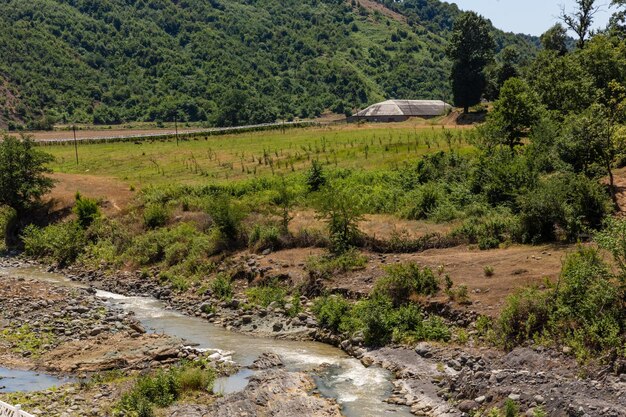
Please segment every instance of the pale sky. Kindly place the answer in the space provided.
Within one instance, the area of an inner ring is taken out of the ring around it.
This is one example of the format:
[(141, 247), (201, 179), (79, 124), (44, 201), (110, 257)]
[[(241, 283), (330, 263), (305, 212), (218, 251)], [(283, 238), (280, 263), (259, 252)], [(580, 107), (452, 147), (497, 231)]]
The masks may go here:
[[(535, 35), (540, 35), (558, 21), (558, 16), (564, 6), (568, 12), (575, 10), (575, 0), (569, 0), (455, 0), (445, 0), (449, 3), (456, 3), (461, 10), (473, 10), (491, 20), (494, 26), (505, 31)], [(609, 9), (610, 0), (599, 0), (598, 4), (602, 6), (602, 10), (595, 17), (595, 27), (605, 27), (614, 9)]]

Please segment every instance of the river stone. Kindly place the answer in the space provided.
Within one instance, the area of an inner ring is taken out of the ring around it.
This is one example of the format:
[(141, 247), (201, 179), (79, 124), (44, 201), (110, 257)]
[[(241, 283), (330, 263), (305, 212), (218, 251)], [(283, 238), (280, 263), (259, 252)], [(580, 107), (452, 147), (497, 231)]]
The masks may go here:
[(271, 352), (267, 352), (262, 354), (250, 365), (250, 369), (263, 370), (276, 367), (282, 367), (283, 365), (282, 359), (276, 354)]
[(283, 323), (281, 322), (275, 322), (272, 327), (272, 328), (274, 332), (278, 332), (282, 330), (283, 328)]

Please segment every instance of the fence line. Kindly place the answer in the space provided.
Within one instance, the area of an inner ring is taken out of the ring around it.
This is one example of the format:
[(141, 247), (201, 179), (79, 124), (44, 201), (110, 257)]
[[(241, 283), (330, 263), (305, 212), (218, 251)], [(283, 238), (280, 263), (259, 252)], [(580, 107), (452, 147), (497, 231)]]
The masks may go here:
[(21, 410), (21, 408), (19, 405), (13, 406), (4, 402), (0, 401), (0, 417), (34, 417), (34, 416)]
[[(295, 121), (297, 122), (271, 123), (236, 127), (214, 128), (201, 129), (179, 132), (178, 137), (183, 140), (199, 136), (211, 136), (232, 133), (241, 133), (268, 130), (278, 130), (284, 128), (292, 128), (314, 126), (319, 124), (318, 122), (306, 121)], [(151, 140), (157, 140), (170, 139), (175, 137), (175, 132), (169, 131), (162, 133), (152, 133), (103, 137), (85, 138), (77, 138), (77, 142), (84, 144), (121, 142)], [(36, 143), (43, 146), (47, 145), (70, 144), (74, 141), (73, 136), (68, 138), (48, 139), (35, 139)]]

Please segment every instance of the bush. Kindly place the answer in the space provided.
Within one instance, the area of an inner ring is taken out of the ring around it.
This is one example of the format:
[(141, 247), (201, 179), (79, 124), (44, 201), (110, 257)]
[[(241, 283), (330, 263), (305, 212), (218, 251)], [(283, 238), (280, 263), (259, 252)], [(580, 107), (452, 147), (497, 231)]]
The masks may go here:
[(169, 219), (169, 213), (165, 206), (158, 204), (151, 204), (146, 206), (143, 213), (144, 223), (145, 226), (150, 229), (155, 229), (161, 227), (165, 225)]
[(210, 285), (213, 295), (217, 297), (222, 300), (228, 300), (232, 298), (233, 294), (233, 290), (232, 285), (231, 278), (228, 274), (221, 272), (223, 273), (218, 273)]
[(84, 229), (88, 227), (100, 216), (100, 212), (97, 201), (92, 199), (81, 197), (77, 192), (75, 206), (73, 207), (73, 211), (77, 217), (78, 224)]
[(44, 257), (49, 258), (61, 265), (66, 265), (74, 262), (83, 251), (86, 244), (85, 234), (83, 230), (76, 221), (51, 225), (42, 229), (32, 225), (27, 226), (24, 230), (22, 236), (25, 251), (27, 255), (35, 257)]
[(535, 288), (529, 288), (520, 290), (508, 296), (506, 300), (503, 310), (496, 324), (500, 342), (505, 348), (510, 349), (521, 344), (527, 340), (542, 336), (547, 326), (550, 319), (553, 307), (553, 303), (550, 298), (553, 294), (550, 292), (542, 292)]
[(306, 268), (309, 273), (324, 278), (329, 278), (333, 275), (361, 269), (363, 269), (367, 262), (367, 257), (363, 255), (357, 250), (353, 248), (337, 256), (328, 255), (322, 256), (313, 256), (309, 257), (306, 264)]
[(443, 195), (438, 185), (434, 183), (427, 183), (416, 190), (412, 195), (412, 200), (409, 204), (409, 207), (404, 214), (407, 219), (416, 220), (425, 219), (429, 217), (438, 207), (442, 203), (444, 199)]
[(241, 222), (244, 217), (243, 213), (238, 207), (233, 204), (228, 196), (224, 195), (218, 195), (211, 200), (208, 206), (208, 213), (211, 217), (217, 229), (226, 240), (232, 243), (239, 237)]
[(431, 269), (427, 268), (421, 269), (419, 265), (414, 262), (406, 262), (408, 263), (396, 264), (386, 267), (386, 275), (377, 282), (374, 290), (374, 294), (382, 295), (390, 298), (395, 307), (409, 303), (411, 299), (418, 295), (433, 295), (437, 293), (439, 289), (439, 281)]
[(531, 242), (542, 242), (556, 240), (558, 231), (562, 230), (563, 238), (569, 241), (575, 241), (588, 234), (593, 230), (597, 230), (611, 210), (608, 196), (598, 183), (587, 178), (583, 175), (561, 174), (549, 178), (540, 182), (536, 188), (520, 196), (518, 200), (520, 211), (520, 222), (524, 241)]
[(280, 236), (280, 230), (275, 226), (266, 226), (256, 224), (250, 232), (248, 239), (248, 243), (249, 247), (258, 252), (267, 249), (274, 250), (279, 249), (281, 245)]
[(501, 243), (511, 241), (516, 241), (520, 240), (519, 221), (508, 209), (502, 208), (495, 210), (488, 210), (484, 215), (477, 217), (470, 217), (463, 222), (463, 224), (452, 232), (453, 237), (461, 237), (466, 239), (473, 244), (477, 244), (481, 250), (485, 250), (497, 248)]
[(347, 251), (355, 245), (361, 237), (361, 233), (358, 227), (358, 223), (362, 220), (362, 214), (363, 208), (360, 200), (356, 194), (345, 188), (339, 188), (327, 186), (322, 194), (318, 199), (317, 204), (319, 215), (318, 217), (326, 221), (330, 239), (330, 251), (334, 254), (341, 254)]
[(130, 391), (123, 396), (116, 408), (116, 416), (124, 415), (128, 416), (147, 417), (155, 415), (152, 407), (167, 407), (180, 398), (183, 393), (193, 391), (211, 391), (215, 378), (215, 371), (211, 369), (202, 369), (196, 364), (185, 364), (185, 365), (164, 370), (159, 370), (156, 374), (140, 376)]
[(315, 301), (312, 309), (320, 326), (331, 330), (335, 332), (339, 330), (343, 320), (348, 315), (351, 310), (351, 304), (341, 296), (333, 295), (331, 296), (324, 296), (317, 299)]
[(272, 303), (276, 302), (279, 306), (284, 307), (285, 303), (286, 290), (273, 282), (263, 285), (251, 288), (246, 291), (246, 295), (251, 303), (264, 307), (268, 307)]
[(326, 179), (321, 163), (317, 160), (312, 160), (311, 167), (307, 173), (306, 178), (306, 182), (307, 188), (309, 192), (315, 192), (320, 190), (326, 183)]

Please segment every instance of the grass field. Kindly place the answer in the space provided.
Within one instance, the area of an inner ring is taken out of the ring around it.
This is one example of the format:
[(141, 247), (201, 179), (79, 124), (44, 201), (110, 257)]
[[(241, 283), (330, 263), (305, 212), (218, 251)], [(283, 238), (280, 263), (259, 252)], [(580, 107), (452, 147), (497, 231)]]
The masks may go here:
[(178, 145), (174, 139), (136, 142), (79, 145), (79, 165), (75, 161), (73, 144), (44, 147), (56, 158), (51, 166), (55, 172), (100, 175), (114, 177), (137, 186), (156, 184), (178, 183), (191, 185), (204, 183), (208, 180), (219, 182), (246, 179), (270, 175), (287, 174), (309, 168), (311, 160), (317, 159), (326, 164), (340, 168), (364, 169), (393, 168), (427, 153), (450, 148), (466, 149), (471, 130), (446, 127), (422, 121), (411, 121), (397, 124), (355, 125), (330, 125), (321, 127), (280, 130), (193, 138)]

